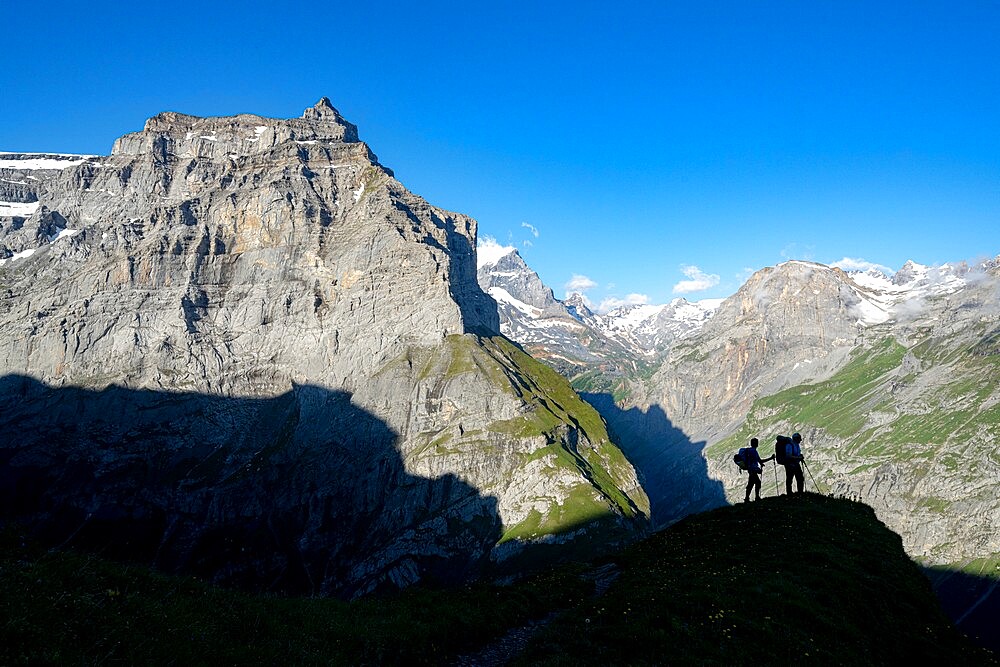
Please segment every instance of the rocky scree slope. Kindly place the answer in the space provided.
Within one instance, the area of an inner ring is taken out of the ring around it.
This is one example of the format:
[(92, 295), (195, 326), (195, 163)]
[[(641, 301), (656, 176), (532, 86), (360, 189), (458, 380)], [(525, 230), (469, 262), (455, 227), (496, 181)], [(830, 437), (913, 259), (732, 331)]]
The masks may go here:
[(77, 157), (68, 167), (21, 154), (0, 157), (0, 179), (14, 182), (0, 211), (0, 404), (0, 476), (6, 515), (27, 521), (48, 539), (86, 543), (174, 568), (247, 585), (350, 595), (433, 577), (464, 578), (522, 557), (532, 544), (594, 543), (597, 525), (614, 541), (642, 530), (649, 507), (632, 468), (609, 439), (600, 418), (557, 377), (500, 336), (496, 304), (476, 285), (476, 221), (432, 206), (404, 188), (325, 98), (298, 118), (279, 120), (250, 115), (206, 119), (170, 112), (150, 118), (142, 131), (120, 137), (108, 157)]

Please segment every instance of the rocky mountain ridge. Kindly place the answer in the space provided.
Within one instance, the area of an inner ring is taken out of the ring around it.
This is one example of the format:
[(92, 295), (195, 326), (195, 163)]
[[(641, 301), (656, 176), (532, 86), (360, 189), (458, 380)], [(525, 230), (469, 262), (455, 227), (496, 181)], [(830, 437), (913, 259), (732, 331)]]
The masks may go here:
[(0, 447), (0, 474), (7, 517), (27, 521), (49, 539), (78, 541), (162, 566), (253, 586), (354, 596), (384, 586), (403, 586), (428, 576), (453, 580), (505, 567), (544, 546), (594, 547), (642, 533), (649, 506), (632, 468), (611, 442), (600, 419), (561, 379), (501, 336), (496, 305), (476, 284), (476, 221), (430, 205), (396, 180), (325, 97), (296, 119), (272, 119), (251, 114), (207, 119), (167, 111), (148, 120), (142, 131), (120, 137), (107, 157), (0, 157), (6, 209), (0, 211), (0, 384), (0, 431), (20, 434)]

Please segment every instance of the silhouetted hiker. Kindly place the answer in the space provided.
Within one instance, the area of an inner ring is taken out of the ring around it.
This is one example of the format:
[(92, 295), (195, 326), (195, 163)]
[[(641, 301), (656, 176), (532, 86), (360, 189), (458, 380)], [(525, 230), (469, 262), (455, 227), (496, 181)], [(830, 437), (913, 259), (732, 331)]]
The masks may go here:
[(761, 459), (757, 450), (759, 442), (757, 438), (752, 438), (750, 441), (751, 448), (744, 450), (744, 459), (749, 476), (749, 478), (746, 488), (745, 498), (744, 502), (750, 502), (751, 489), (755, 490), (755, 500), (760, 500), (761, 481), (760, 476), (763, 464), (775, 458), (773, 455), (765, 459)]
[(786, 474), (786, 493), (790, 495), (792, 492), (792, 480), (795, 479), (798, 493), (803, 492), (804, 482), (804, 477), (801, 464), (804, 459), (802, 455), (800, 446), (801, 440), (800, 434), (796, 432), (791, 439), (785, 438), (784, 446), (785, 450), (784, 463)]

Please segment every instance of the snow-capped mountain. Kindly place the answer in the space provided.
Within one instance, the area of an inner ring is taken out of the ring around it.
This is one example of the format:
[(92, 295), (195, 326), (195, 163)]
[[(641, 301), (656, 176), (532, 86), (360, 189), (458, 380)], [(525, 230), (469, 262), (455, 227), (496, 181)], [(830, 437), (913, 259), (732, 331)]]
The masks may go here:
[(717, 310), (723, 299), (708, 299), (692, 302), (682, 298), (677, 298), (664, 305), (643, 304), (622, 306), (596, 317), (596, 326), (608, 334), (626, 340), (634, 347), (649, 355), (665, 350), (672, 343), (698, 330)]
[[(936, 298), (955, 293), (967, 285), (970, 268), (964, 263), (947, 264), (931, 267), (908, 260), (900, 270), (890, 276), (878, 270), (847, 272), (851, 280), (859, 289), (858, 320), (859, 326), (869, 326), (907, 317), (920, 308), (924, 300)], [(978, 275), (984, 269), (981, 265), (974, 272)]]
[(604, 362), (609, 352), (619, 354), (624, 353), (592, 329), (581, 315), (592, 316), (582, 303), (570, 307), (555, 298), (551, 289), (544, 285), (538, 275), (526, 265), (516, 249), (495, 244), (480, 246), (477, 256), (478, 281), (482, 289), (496, 301), (503, 333), (523, 346), (536, 356), (543, 358), (569, 376), (574, 375), (583, 367)]
[(515, 248), (494, 243), (479, 246), (477, 263), (479, 285), (497, 302), (503, 333), (565, 372), (567, 364), (574, 367), (572, 375), (585, 367), (595, 364), (605, 366), (630, 359), (625, 365), (635, 370), (635, 364), (652, 360), (674, 342), (698, 330), (718, 308), (721, 299), (692, 302), (678, 298), (664, 305), (634, 304), (621, 306), (604, 314), (594, 314), (582, 295), (573, 292), (565, 301), (559, 300), (526, 263)]

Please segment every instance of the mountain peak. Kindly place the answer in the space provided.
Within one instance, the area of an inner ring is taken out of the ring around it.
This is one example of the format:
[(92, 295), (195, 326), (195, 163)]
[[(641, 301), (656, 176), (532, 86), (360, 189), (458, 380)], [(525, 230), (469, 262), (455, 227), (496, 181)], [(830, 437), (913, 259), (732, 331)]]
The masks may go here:
[(317, 103), (303, 112), (302, 118), (315, 120), (322, 119), (343, 119), (338, 110), (334, 107), (328, 97), (323, 95)]
[[(292, 145), (300, 147), (314, 145), (321, 142), (328, 145), (359, 143), (357, 127), (343, 118), (327, 97), (322, 97), (314, 106), (307, 108), (299, 118), (279, 119), (250, 114), (202, 117), (174, 112), (162, 112), (148, 119), (142, 131), (125, 135), (116, 140), (112, 155), (164, 154), (164, 150), (177, 156), (222, 159), (266, 153)], [(377, 163), (377, 159), (365, 146), (357, 150), (372, 163)]]
[(592, 318), (593, 314), (582, 294), (578, 292), (572, 292), (563, 302), (567, 309), (576, 319), (580, 320)]
[(477, 263), (478, 268), (498, 264), (500, 260), (510, 255), (515, 255), (520, 259), (517, 249), (513, 246), (505, 246), (500, 244), (491, 238), (482, 238), (476, 247)]

